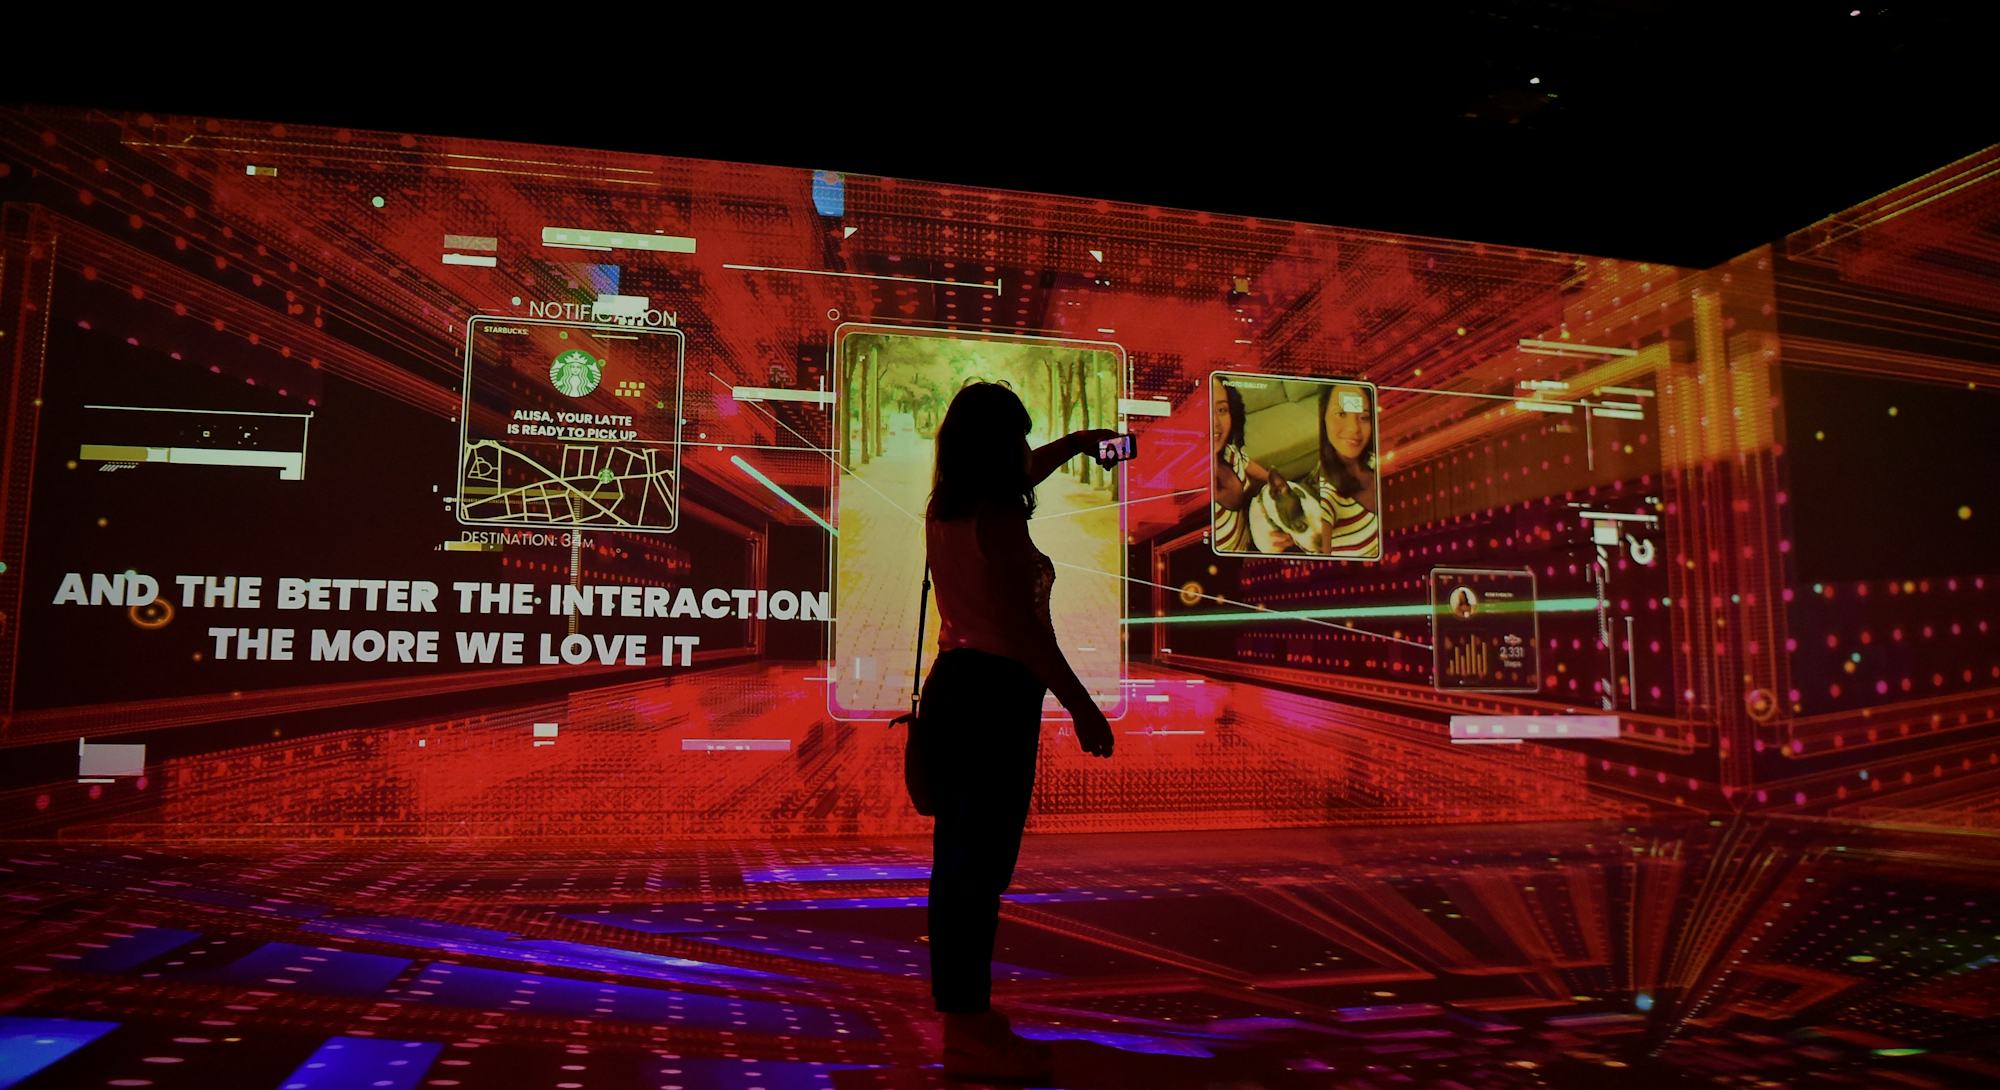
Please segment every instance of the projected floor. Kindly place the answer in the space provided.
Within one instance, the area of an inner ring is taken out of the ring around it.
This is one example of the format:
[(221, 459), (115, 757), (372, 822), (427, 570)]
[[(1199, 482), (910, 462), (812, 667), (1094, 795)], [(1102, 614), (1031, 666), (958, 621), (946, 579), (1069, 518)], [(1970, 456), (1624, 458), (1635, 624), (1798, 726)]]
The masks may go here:
[[(1429, 1087), (1990, 1085), (2000, 1067), (1989, 1032), (2000, 1000), (1999, 874), (1962, 839), (1777, 822), (1579, 823), (1393, 831), (1335, 830), (1031, 838), (996, 951), (996, 995), (1028, 1035), (1054, 1042), (1060, 1087)], [(823, 848), (758, 841), (651, 850), (280, 848), (247, 853), (31, 847), (9, 852), (2, 872), (10, 964), (0, 1025), (0, 1086), (782, 1088), (939, 1086), (925, 983), (924, 844), (892, 838)]]

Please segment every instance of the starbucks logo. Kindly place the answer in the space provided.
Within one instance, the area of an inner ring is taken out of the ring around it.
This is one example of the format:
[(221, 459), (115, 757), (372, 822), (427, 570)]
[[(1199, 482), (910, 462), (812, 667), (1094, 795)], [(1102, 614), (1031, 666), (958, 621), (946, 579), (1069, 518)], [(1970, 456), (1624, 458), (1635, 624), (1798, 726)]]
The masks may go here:
[(556, 356), (550, 367), (550, 380), (556, 389), (570, 397), (581, 397), (591, 392), (598, 386), (602, 373), (604, 361), (594, 357), (582, 349), (570, 349)]

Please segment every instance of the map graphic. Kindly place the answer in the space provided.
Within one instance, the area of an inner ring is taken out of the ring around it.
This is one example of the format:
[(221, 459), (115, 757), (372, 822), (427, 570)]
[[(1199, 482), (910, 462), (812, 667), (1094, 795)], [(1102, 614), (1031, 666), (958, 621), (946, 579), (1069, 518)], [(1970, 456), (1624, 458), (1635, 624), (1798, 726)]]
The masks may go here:
[(497, 440), (486, 439), (468, 443), (460, 503), (461, 516), (475, 521), (529, 525), (587, 525), (642, 528), (674, 518), (676, 492), (670, 450), (599, 443), (562, 445), (559, 464), (551, 467), (532, 455), (509, 447)]

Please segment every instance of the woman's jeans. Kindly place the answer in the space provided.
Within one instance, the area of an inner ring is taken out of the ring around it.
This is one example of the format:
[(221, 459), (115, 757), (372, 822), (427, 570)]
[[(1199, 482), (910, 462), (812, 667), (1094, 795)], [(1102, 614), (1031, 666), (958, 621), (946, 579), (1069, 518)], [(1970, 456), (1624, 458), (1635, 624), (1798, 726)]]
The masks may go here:
[(1018, 660), (967, 648), (953, 648), (939, 655), (923, 685), (920, 721), (932, 794), (936, 807), (928, 915), (932, 991), (937, 1011), (973, 1013), (989, 1010), (993, 954), (1001, 896), (1011, 882), (1020, 847), (1036, 769), (1044, 684)]

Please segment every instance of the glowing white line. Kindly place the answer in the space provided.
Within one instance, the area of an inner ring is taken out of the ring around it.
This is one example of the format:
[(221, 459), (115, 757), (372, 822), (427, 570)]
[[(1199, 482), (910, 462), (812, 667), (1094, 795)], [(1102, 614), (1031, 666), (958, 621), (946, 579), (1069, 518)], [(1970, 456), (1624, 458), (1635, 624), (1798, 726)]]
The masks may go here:
[[(1297, 620), (1426, 649), (1433, 649), (1431, 644), (1406, 639), (1393, 635), (1374, 632), (1352, 626), (1317, 618), (1281, 616), (1275, 620)], [(1055, 565), (1180, 593), (1181, 588), (1057, 560), (1051, 562)], [(1270, 612), (1268, 607), (1230, 600), (1217, 595), (1199, 594), (1200, 598), (1253, 611)]]
[(684, 445), (695, 447), (711, 447), (719, 451), (726, 449), (751, 449), (803, 453), (817, 453), (830, 456), (830, 451), (825, 448), (778, 445), (724, 443), (713, 443), (697, 440)]
[(999, 279), (992, 283), (939, 280), (934, 279), (832, 271), (760, 266), (725, 263), (723, 268), (744, 271), (775, 272), (808, 275), (868, 279), (895, 282), (928, 284), (952, 287), (977, 288), (998, 293), (1004, 290), (1004, 281)]
[(1655, 523), (1659, 521), (1658, 516), (1633, 513), (1621, 513), (1590, 511), (1583, 511), (1579, 513), (1583, 520), (1629, 521)]
[(1626, 357), (1636, 356), (1638, 351), (1630, 349), (1574, 343), (1563, 341), (1550, 341), (1527, 338), (1522, 338), (1517, 342), (1522, 349), (1547, 349), (1559, 351)]
[(1411, 392), (1431, 395), (1506, 401), (1517, 400), (1513, 395), (1498, 395), (1427, 388), (1418, 388), (1382, 385), (1378, 389), (1402, 392)]
[(309, 413), (287, 413), (208, 409), (197, 409), (112, 405), (101, 404), (85, 404), (83, 408), (110, 410), (148, 412), (171, 412), (205, 414), (258, 416), (309, 419), (315, 414)]

